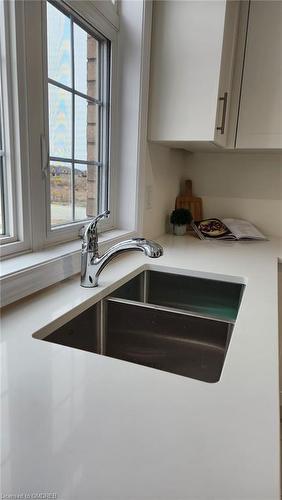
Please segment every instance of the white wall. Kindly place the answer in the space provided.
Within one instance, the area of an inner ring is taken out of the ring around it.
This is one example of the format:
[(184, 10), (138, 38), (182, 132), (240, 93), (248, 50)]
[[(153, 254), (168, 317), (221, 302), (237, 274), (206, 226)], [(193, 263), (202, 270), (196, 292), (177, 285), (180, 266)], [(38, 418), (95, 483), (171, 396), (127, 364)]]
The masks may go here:
[[(135, 191), (138, 175), (138, 145), (139, 119), (141, 96), (141, 78), (140, 80), (142, 57), (142, 38), (143, 16), (143, 0), (137, 0), (133, 2), (129, 0), (120, 1), (120, 20), (118, 70), (119, 72), (119, 89), (117, 98), (118, 102), (118, 120), (113, 126), (118, 128), (119, 151), (117, 185), (118, 198), (115, 209), (117, 226), (123, 229), (135, 230), (135, 226), (137, 205), (137, 199)], [(114, 170), (116, 165), (111, 165)]]
[(230, 217), (245, 218), (255, 224), (267, 235), (282, 236), (282, 153), (235, 153), (195, 153), (186, 155), (186, 162), (185, 177), (193, 180), (194, 194), (203, 198), (204, 217)]
[(186, 151), (178, 150), (171, 150), (157, 144), (148, 143), (146, 154), (145, 181), (144, 211), (143, 222), (143, 234), (148, 238), (155, 238), (166, 232), (167, 222), (170, 212), (174, 209), (176, 196), (179, 195), (180, 183), (184, 176)]

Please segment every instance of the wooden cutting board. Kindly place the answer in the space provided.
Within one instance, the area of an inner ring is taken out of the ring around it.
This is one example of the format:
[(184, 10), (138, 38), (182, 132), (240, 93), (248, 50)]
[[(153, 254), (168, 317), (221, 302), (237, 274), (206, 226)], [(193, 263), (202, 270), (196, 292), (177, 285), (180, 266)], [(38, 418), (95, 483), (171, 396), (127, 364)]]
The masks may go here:
[(192, 193), (192, 180), (185, 180), (185, 189), (184, 193), (176, 198), (175, 208), (184, 208), (189, 209), (192, 214), (194, 220), (203, 220), (202, 199), (198, 197), (194, 197)]

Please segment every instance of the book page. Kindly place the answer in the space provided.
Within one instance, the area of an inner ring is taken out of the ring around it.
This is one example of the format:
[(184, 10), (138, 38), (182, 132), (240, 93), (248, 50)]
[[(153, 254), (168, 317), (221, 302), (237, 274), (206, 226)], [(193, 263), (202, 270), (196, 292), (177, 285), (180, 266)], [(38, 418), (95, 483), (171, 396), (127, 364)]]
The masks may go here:
[(229, 218), (224, 218), (226, 219), (222, 219), (223, 222), (230, 230), (236, 237), (238, 239), (256, 239), (265, 240), (267, 239), (254, 225), (249, 222), (245, 220)]
[(192, 221), (191, 225), (194, 230), (201, 240), (205, 240), (209, 239), (210, 240), (232, 239), (233, 241), (237, 237), (233, 235), (230, 230), (223, 222), (218, 219), (210, 218), (211, 219), (206, 219), (199, 221)]

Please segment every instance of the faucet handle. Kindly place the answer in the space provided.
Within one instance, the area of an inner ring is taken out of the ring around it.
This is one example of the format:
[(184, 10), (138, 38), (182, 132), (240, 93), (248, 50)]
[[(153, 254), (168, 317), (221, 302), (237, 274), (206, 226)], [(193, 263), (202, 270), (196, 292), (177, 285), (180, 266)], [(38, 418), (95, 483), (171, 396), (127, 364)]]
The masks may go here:
[(98, 243), (97, 224), (101, 219), (106, 218), (109, 216), (110, 212), (111, 211), (107, 210), (102, 213), (98, 215), (91, 221), (85, 226), (82, 227), (79, 232), (79, 236), (83, 239), (82, 248), (87, 251), (98, 251)]
[(108, 218), (110, 214), (110, 210), (107, 210), (99, 214), (91, 221), (90, 226), (90, 227), (93, 232), (96, 228), (97, 224), (100, 220), (104, 218)]
[(96, 228), (97, 224), (102, 218), (106, 218), (109, 216), (110, 212), (111, 211), (107, 210), (102, 213), (96, 216), (92, 221), (87, 224), (82, 226), (79, 231), (79, 236), (81, 239), (84, 238), (87, 229), (88, 230), (93, 232)]

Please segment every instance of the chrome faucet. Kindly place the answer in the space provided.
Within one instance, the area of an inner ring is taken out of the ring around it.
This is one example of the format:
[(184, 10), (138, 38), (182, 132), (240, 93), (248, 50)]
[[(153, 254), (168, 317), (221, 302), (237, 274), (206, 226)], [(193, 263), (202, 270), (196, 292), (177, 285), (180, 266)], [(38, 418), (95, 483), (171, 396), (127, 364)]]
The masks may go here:
[(93, 219), (86, 227), (83, 235), (81, 261), (81, 286), (86, 287), (94, 287), (98, 286), (98, 282), (99, 276), (102, 271), (109, 262), (118, 255), (125, 252), (135, 250), (144, 252), (148, 257), (157, 258), (163, 255), (163, 248), (156, 242), (142, 238), (133, 238), (116, 244), (110, 248), (101, 256), (99, 256), (98, 245), (97, 223), (103, 218), (107, 218), (111, 212), (107, 210)]

